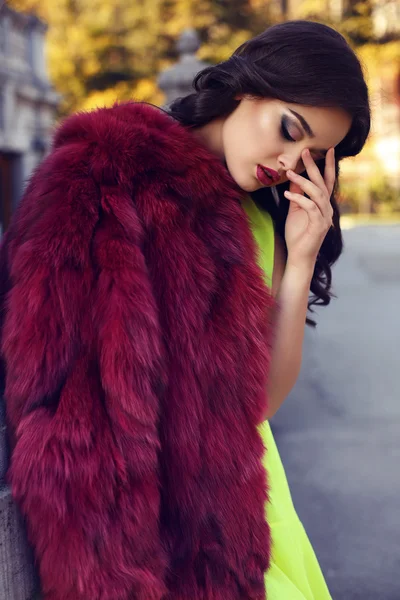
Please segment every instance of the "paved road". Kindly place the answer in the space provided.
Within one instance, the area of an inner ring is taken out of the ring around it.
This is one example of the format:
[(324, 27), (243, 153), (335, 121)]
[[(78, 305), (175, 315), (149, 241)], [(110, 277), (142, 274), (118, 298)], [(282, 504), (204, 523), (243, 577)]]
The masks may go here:
[(354, 228), (345, 232), (346, 252), (334, 271), (335, 292), (338, 297), (328, 308), (320, 308), (316, 317), (318, 324), (317, 331), (307, 330), (302, 373), (294, 390), (273, 420), (272, 425), (288, 477), (297, 510), (308, 532), (318, 556), (334, 600), (400, 600), (400, 226)]

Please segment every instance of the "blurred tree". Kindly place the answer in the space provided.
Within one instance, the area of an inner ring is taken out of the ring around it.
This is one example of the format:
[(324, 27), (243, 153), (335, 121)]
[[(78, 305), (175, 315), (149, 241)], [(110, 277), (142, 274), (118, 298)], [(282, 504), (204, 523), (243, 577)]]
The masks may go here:
[(34, 12), (48, 23), (47, 46), (49, 70), (52, 81), (64, 99), (60, 109), (63, 114), (98, 103), (111, 103), (115, 98), (126, 99), (133, 96), (138, 88), (146, 100), (156, 96), (155, 84), (151, 84), (160, 67), (159, 61), (166, 51), (165, 40), (158, 38), (162, 21), (161, 14), (162, 0), (140, 0), (133, 3), (128, 0), (118, 0), (114, 3), (107, 0), (60, 0), (56, 3), (51, 0), (9, 0), (9, 5), (18, 10)]
[(348, 37), (353, 44), (358, 47), (364, 44), (374, 41), (373, 13), (372, 12), (373, 8), (371, 0), (349, 0), (347, 8), (345, 8), (343, 16), (340, 23), (340, 27), (343, 34), (347, 34)]
[(123, 100), (133, 98), (162, 104), (163, 97), (156, 85), (156, 78), (159, 72), (176, 60), (175, 41), (185, 27), (194, 27), (199, 33), (202, 42), (199, 57), (214, 63), (226, 59), (236, 47), (268, 25), (267, 0), (257, 7), (249, 0), (152, 0), (90, 0), (12, 0), (8, 0), (10, 7), (25, 12), (33, 12), (48, 23), (47, 46), (48, 63), (51, 78), (56, 88), (64, 97), (60, 108), (62, 115), (81, 109), (88, 109), (98, 105), (110, 105), (117, 98)]
[(334, 27), (342, 33), (354, 46), (358, 47), (373, 40), (374, 36), (373, 21), (373, 8), (374, 0), (344, 0), (340, 2), (330, 1), (321, 2), (321, 0), (305, 0), (297, 2), (292, 10), (295, 14), (297, 18), (306, 18), (312, 20), (318, 20)]

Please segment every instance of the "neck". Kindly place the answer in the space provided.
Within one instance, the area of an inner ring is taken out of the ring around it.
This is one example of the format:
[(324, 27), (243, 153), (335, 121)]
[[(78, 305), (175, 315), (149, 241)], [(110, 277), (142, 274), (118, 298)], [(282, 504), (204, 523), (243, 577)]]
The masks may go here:
[(191, 131), (198, 141), (204, 145), (207, 149), (218, 157), (221, 161), (225, 163), (225, 158), (223, 150), (222, 132), (223, 118), (217, 118), (205, 125), (191, 130)]

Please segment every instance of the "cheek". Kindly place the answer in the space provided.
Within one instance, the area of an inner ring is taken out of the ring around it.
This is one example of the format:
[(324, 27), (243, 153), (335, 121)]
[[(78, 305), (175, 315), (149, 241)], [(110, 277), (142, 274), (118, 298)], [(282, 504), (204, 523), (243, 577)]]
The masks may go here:
[(248, 128), (246, 121), (240, 114), (232, 116), (226, 121), (223, 130), (223, 142), (226, 152), (232, 155), (241, 154), (245, 148), (243, 141), (246, 137), (246, 132)]
[(259, 154), (260, 148), (260, 140), (251, 118), (241, 118), (226, 124), (228, 126), (224, 129), (223, 136), (223, 143), (226, 156), (231, 164), (237, 169), (247, 169), (252, 165), (261, 160), (262, 155)]
[(282, 152), (283, 147), (279, 129), (274, 120), (269, 116), (265, 116), (255, 121), (253, 126), (255, 157), (259, 163), (263, 161), (267, 165)]

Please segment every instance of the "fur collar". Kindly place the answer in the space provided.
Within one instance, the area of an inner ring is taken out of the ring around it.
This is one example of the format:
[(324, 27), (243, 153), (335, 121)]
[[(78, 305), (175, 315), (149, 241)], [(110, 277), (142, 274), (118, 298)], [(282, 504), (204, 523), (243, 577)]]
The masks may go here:
[(33, 176), (1, 247), (1, 350), (5, 374), (7, 415), (13, 437), (13, 452), (9, 478), (14, 496), (25, 516), (39, 566), (44, 598), (51, 600), (265, 600), (264, 574), (269, 564), (269, 525), (265, 522), (266, 476), (261, 460), (264, 450), (258, 427), (266, 410), (266, 380), (269, 362), (272, 300), (256, 262), (256, 249), (240, 199), (242, 193), (220, 161), (196, 140), (191, 133), (155, 106), (132, 102), (69, 117), (56, 133), (52, 151)]

